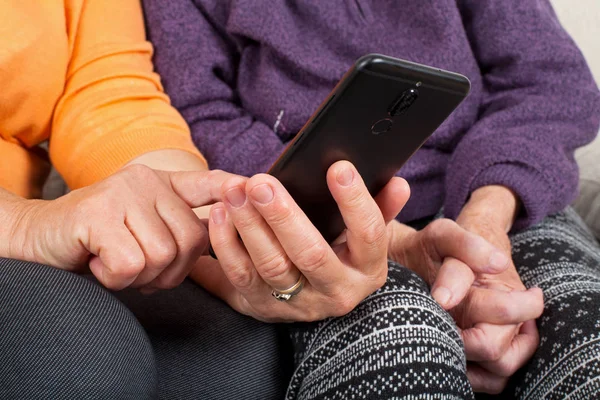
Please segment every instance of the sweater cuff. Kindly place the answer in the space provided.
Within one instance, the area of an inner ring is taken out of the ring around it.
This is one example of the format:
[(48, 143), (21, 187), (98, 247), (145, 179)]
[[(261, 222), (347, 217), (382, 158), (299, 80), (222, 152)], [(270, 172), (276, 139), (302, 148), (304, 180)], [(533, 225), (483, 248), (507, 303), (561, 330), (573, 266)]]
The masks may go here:
[(547, 196), (541, 196), (538, 194), (550, 192), (551, 188), (542, 175), (532, 168), (518, 164), (496, 164), (482, 171), (472, 182), (469, 194), (481, 187), (492, 185), (499, 185), (507, 187), (511, 189), (515, 192), (521, 203), (521, 209), (510, 231), (518, 231), (531, 226), (542, 220), (552, 206)]
[(446, 184), (445, 214), (450, 218), (456, 219), (473, 191), (483, 186), (492, 185), (501, 185), (512, 189), (518, 196), (522, 204), (522, 209), (512, 227), (513, 231), (522, 230), (540, 221), (552, 212), (556, 212), (568, 205), (576, 194), (577, 170), (570, 165), (561, 164), (558, 159), (552, 160), (532, 143), (526, 140), (513, 139), (510, 141), (489, 143), (472, 142), (463, 147), (460, 152), (455, 154), (449, 166)]
[(77, 155), (67, 160), (53, 160), (54, 164), (63, 177), (70, 188), (75, 189), (90, 185), (108, 177), (137, 157), (149, 152), (168, 149), (185, 151), (195, 155), (206, 164), (206, 160), (195, 147), (189, 134), (182, 135), (181, 131), (175, 131), (168, 129), (144, 129), (129, 132), (109, 138), (103, 138), (100, 143), (94, 143), (90, 148), (78, 149)]

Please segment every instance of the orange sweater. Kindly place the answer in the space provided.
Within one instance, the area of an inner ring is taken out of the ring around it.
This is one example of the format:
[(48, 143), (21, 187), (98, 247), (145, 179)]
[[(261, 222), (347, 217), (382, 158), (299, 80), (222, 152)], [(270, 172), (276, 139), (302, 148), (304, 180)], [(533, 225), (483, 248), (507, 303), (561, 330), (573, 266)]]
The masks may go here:
[(171, 107), (151, 64), (152, 46), (146, 42), (140, 0), (47, 0), (42, 1), (4, 0), (0, 5), (0, 186), (24, 197), (38, 197), (48, 169), (45, 153), (36, 146), (49, 138), (49, 158), (71, 188), (82, 187), (106, 177), (134, 158), (146, 152), (163, 149), (180, 149), (199, 155), (194, 146), (187, 126), (175, 109)]

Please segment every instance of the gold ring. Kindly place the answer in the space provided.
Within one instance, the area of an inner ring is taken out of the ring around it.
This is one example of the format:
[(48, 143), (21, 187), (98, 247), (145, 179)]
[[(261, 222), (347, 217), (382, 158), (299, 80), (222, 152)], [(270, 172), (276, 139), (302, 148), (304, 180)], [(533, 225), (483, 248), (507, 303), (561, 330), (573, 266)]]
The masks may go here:
[(299, 279), (294, 285), (287, 289), (281, 290), (273, 289), (271, 293), (274, 298), (280, 301), (288, 301), (294, 296), (298, 294), (303, 289), (304, 285), (304, 276), (300, 275)]

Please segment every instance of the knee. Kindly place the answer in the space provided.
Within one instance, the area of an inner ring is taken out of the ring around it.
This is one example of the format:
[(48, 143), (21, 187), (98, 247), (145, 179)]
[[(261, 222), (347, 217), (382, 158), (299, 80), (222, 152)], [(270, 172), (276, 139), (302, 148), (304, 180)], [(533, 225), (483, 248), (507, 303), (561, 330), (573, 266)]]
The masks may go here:
[[(343, 377), (354, 382), (362, 381), (366, 389), (371, 386), (377, 387), (379, 397), (392, 398), (430, 393), (436, 397), (451, 396), (458, 398), (472, 398), (472, 391), (466, 375), (466, 361), (461, 339), (453, 319), (431, 298), (427, 285), (413, 272), (396, 264), (390, 264), (388, 279), (385, 285), (366, 299), (348, 315), (314, 324), (303, 325), (303, 331), (292, 335), (296, 346), (302, 349), (302, 344), (311, 343), (311, 349), (301, 353), (302, 357), (291, 383), (291, 388), (306, 392), (317, 392), (321, 384)], [(303, 379), (308, 369), (326, 362), (333, 353), (335, 358), (334, 367), (321, 368), (324, 372), (310, 372), (311, 380)], [(365, 393), (353, 386), (346, 395), (364, 398)]]
[(420, 352), (427, 351), (429, 354), (423, 356), (442, 364), (452, 363), (457, 368), (464, 369), (466, 362), (462, 341), (456, 325), (453, 319), (432, 297), (428, 286), (416, 273), (398, 264), (390, 263), (387, 283), (379, 291), (365, 300), (362, 305), (363, 309), (357, 309), (358, 313), (365, 313), (371, 320), (371, 325), (382, 329), (382, 335), (393, 335), (395, 340), (409, 351), (420, 348)]
[(54, 398), (63, 396), (73, 398), (150, 398), (156, 395), (156, 368), (151, 346), (142, 328), (130, 312), (108, 292), (82, 277), (41, 265), (0, 260), (4, 264), (0, 270), (0, 305), (4, 311), (0, 315), (0, 324), (3, 328), (0, 337), (0, 353), (3, 357), (3, 362), (0, 366), (0, 392), (3, 398)]

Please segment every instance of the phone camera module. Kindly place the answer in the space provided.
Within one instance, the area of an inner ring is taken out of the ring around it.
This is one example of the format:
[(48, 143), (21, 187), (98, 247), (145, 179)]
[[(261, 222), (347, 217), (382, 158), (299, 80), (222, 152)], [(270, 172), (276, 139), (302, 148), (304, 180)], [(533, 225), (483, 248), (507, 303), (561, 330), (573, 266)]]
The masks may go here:
[(392, 117), (399, 116), (405, 113), (415, 102), (419, 98), (419, 94), (418, 89), (412, 88), (403, 92), (390, 106), (388, 110), (388, 114)]
[(374, 135), (379, 135), (387, 132), (391, 130), (393, 123), (392, 119), (386, 118), (378, 121), (374, 124), (373, 125), (371, 129), (371, 133)]

